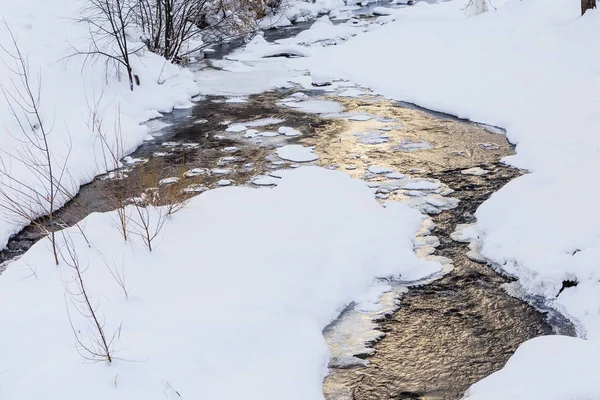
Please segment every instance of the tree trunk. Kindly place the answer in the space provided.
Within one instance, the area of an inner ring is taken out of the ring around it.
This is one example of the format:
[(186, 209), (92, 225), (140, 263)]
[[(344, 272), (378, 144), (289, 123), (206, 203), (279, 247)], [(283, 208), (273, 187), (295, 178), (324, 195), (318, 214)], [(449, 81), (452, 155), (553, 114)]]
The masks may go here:
[(596, 7), (596, 0), (581, 0), (581, 11), (582, 15), (589, 9), (595, 9)]

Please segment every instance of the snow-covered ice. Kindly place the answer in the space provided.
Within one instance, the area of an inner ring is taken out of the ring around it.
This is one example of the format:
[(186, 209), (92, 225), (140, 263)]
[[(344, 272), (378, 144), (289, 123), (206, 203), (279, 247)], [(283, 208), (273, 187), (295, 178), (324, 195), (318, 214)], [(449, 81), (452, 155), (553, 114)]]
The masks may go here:
[(308, 162), (317, 160), (319, 157), (314, 153), (312, 148), (294, 144), (295, 145), (287, 145), (276, 149), (277, 156), (285, 160), (296, 162)]
[(370, 166), (369, 168), (368, 166), (368, 171), (373, 174), (388, 174), (393, 172), (393, 169), (389, 168), (390, 167), (374, 166)]
[(340, 103), (332, 101), (326, 100), (304, 100), (306, 101), (292, 102), (288, 102), (282, 103), (287, 106), (295, 109), (302, 112), (310, 113), (325, 114), (334, 113), (338, 113), (343, 111), (343, 107)]
[(293, 128), (289, 127), (280, 127), (278, 130), (279, 133), (283, 135), (292, 137), (295, 136), (299, 136), (303, 134), (299, 131)]

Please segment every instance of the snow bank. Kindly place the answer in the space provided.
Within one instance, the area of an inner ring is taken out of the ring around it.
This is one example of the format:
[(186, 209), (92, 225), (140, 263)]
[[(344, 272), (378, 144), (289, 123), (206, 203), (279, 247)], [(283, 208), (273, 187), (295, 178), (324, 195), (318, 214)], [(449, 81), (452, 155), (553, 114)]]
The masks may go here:
[[(317, 66), (337, 78), (348, 79), (391, 98), (415, 103), (421, 106), (506, 128), (508, 138), (517, 145), (515, 156), (507, 157), (506, 162), (532, 172), (509, 183), (480, 207), (477, 214), (481, 253), (509, 273), (515, 275), (529, 293), (545, 296), (554, 305), (581, 323), (582, 335), (594, 340), (600, 339), (600, 215), (598, 208), (597, 174), (600, 169), (600, 137), (598, 133), (600, 93), (599, 54), (592, 50), (600, 47), (600, 10), (591, 10), (580, 18), (580, 3), (569, 0), (544, 0), (508, 1), (498, 9), (467, 19), (463, 9), (466, 1), (459, 0), (429, 5), (420, 1), (412, 7), (398, 10), (393, 16), (399, 20), (363, 34), (335, 47), (313, 50), (312, 58), (295, 61), (298, 67), (312, 68)], [(587, 365), (597, 365), (600, 361), (596, 352), (589, 351)], [(566, 280), (578, 283), (560, 292)], [(583, 371), (586, 364), (570, 364), (572, 368)], [(562, 351), (548, 346), (547, 352)], [(557, 347), (567, 343), (556, 341)]]
[(505, 368), (491, 375), (487, 378), (471, 387), (465, 396), (465, 400), (530, 400), (534, 399), (555, 400), (579, 400), (600, 398), (600, 370), (597, 363), (593, 360), (600, 360), (600, 346), (596, 343), (590, 343), (580, 339), (561, 336), (547, 336), (528, 341), (521, 345), (508, 362)]
[[(439, 264), (418, 259), (413, 250), (413, 239), (424, 217), (419, 212), (397, 202), (382, 208), (362, 181), (351, 179), (348, 175), (311, 166), (281, 172), (282, 178), (274, 189), (225, 188), (208, 191), (192, 200), (189, 205), (166, 222), (151, 254), (135, 236), (125, 243), (114, 227), (115, 213), (91, 214), (82, 223), (91, 245), (87, 245), (76, 229), (69, 229), (82, 267), (84, 283), (109, 338), (114, 336), (114, 362), (86, 362), (75, 348), (73, 331), (82, 332), (82, 341), (90, 345), (86, 321), (74, 308), (66, 289), (73, 289), (74, 270), (65, 264), (54, 266), (45, 240), (39, 242), (0, 276), (0, 303), (11, 307), (0, 307), (0, 399), (182, 399), (282, 399), (322, 399), (322, 379), (326, 371), (328, 350), (321, 331), (351, 301), (362, 299), (361, 293), (368, 293), (374, 277), (399, 276), (411, 281), (441, 270)], [(108, 268), (121, 270), (129, 292), (127, 299)]]
[[(27, 57), (34, 91), (37, 91), (38, 73), (41, 80), (41, 114), (45, 127), (53, 131), (49, 136), (49, 145), (55, 159), (55, 167), (61, 166), (70, 146), (71, 152), (67, 163), (68, 177), (63, 180), (69, 191), (76, 192), (81, 184), (89, 182), (95, 175), (105, 172), (106, 168), (102, 155), (101, 139), (91, 131), (91, 111), (97, 104), (102, 120), (102, 133), (114, 151), (117, 146), (116, 126), (120, 123), (122, 134), (122, 152), (133, 151), (147, 136), (146, 128), (138, 124), (175, 108), (191, 106), (190, 99), (198, 90), (192, 73), (170, 64), (165, 64), (164, 59), (146, 52), (132, 58), (134, 73), (139, 76), (141, 85), (130, 93), (126, 76), (122, 76), (121, 82), (112, 73), (106, 74), (104, 60), (89, 64), (82, 70), (83, 58), (65, 58), (73, 53), (71, 46), (81, 49), (87, 49), (89, 45), (87, 28), (82, 24), (74, 22), (83, 6), (83, 1), (59, 0), (55, 1), (27, 0), (19, 1), (1, 0), (2, 16), (14, 34), (22, 53)], [(14, 155), (22, 149), (16, 136), (20, 135), (5, 98), (0, 95), (0, 140), (3, 152)], [(0, 215), (0, 249), (4, 247), (10, 235), (18, 231), (26, 222), (11, 215)], [(8, 68), (15, 68), (14, 62), (3, 52), (0, 57), (6, 63), (0, 63), (0, 82), (9, 92), (14, 93), (11, 79), (18, 83), (18, 78), (9, 72)], [(8, 166), (10, 172), (18, 181), (28, 184), (36, 184), (38, 177), (14, 159)], [(0, 29), (0, 44), (12, 53), (13, 47), (8, 30), (3, 25)], [(131, 44), (133, 49), (141, 44)]]

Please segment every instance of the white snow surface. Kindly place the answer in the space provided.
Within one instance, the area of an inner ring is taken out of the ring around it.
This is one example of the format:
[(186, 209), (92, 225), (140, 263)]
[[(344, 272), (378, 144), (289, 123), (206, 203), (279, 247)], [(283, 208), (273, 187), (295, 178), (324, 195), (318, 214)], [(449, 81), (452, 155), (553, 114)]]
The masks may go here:
[[(347, 79), (389, 98), (411, 102), (421, 106), (507, 129), (507, 138), (516, 145), (516, 155), (504, 158), (506, 162), (530, 172), (512, 181), (496, 193), (476, 211), (481, 254), (515, 276), (529, 293), (544, 296), (556, 307), (577, 321), (581, 335), (589, 339), (590, 352), (580, 351), (579, 363), (570, 358), (564, 361), (584, 376), (587, 366), (600, 364), (594, 341), (600, 340), (600, 247), (597, 176), (600, 169), (600, 145), (598, 104), (600, 99), (599, 55), (589, 49), (599, 48), (600, 42), (597, 27), (600, 23), (600, 10), (590, 10), (580, 17), (580, 4), (569, 0), (535, 0), (495, 2), (496, 9), (468, 19), (464, 13), (465, 1), (457, 0), (433, 4), (418, 2), (412, 7), (398, 10), (393, 16), (398, 20), (334, 46), (313, 50), (312, 57), (297, 61), (297, 67), (313, 68), (317, 66), (338, 79)], [(506, 387), (516, 384), (520, 371), (524, 380), (536, 375), (535, 368), (521, 368), (520, 364), (535, 365), (536, 352), (528, 352), (506, 366), (506, 372), (488, 381), (502, 379)], [(549, 352), (564, 352), (573, 343), (559, 339), (539, 343)], [(565, 381), (564, 398), (594, 398), (598, 395), (582, 396), (574, 381)], [(398, 68), (407, 61), (416, 67), (408, 74), (398, 74)], [(575, 280), (579, 285), (566, 289), (559, 295), (563, 280)], [(396, 46), (398, 37), (411, 37), (403, 44), (401, 52), (389, 51)], [(585, 195), (574, 196), (572, 188), (584, 191)], [(487, 392), (478, 398), (492, 398), (492, 392)], [(549, 364), (544, 371), (554, 368)]]
[[(151, 253), (134, 234), (126, 243), (114, 227), (116, 213), (92, 213), (81, 223), (90, 242), (89, 247), (76, 228), (68, 228), (82, 267), (86, 290), (110, 338), (114, 337), (114, 362), (86, 362), (75, 349), (73, 332), (82, 331), (82, 341), (89, 345), (89, 321), (75, 310), (67, 292), (74, 279), (74, 270), (63, 262), (54, 266), (47, 241), (41, 241), (0, 275), (0, 302), (11, 307), (0, 307), (0, 346), (0, 399), (182, 399), (280, 399), (283, 392), (288, 400), (322, 399), (322, 380), (327, 369), (328, 349), (321, 332), (349, 302), (373, 298), (374, 277), (400, 276), (405, 280), (414, 280), (439, 271), (442, 265), (418, 259), (413, 251), (414, 237), (424, 217), (418, 212), (400, 203), (389, 203), (383, 209), (363, 182), (349, 178), (347, 174), (314, 167), (304, 167), (282, 172), (278, 187), (269, 190), (233, 187), (210, 190), (192, 199), (188, 206), (167, 220)], [(127, 298), (106, 265), (124, 270), (128, 292)], [(150, 215), (155, 217), (157, 209), (150, 209)]]
[[(67, 174), (63, 182), (69, 192), (75, 193), (79, 187), (107, 169), (103, 159), (101, 141), (97, 132), (92, 132), (90, 110), (97, 103), (102, 121), (102, 133), (113, 152), (121, 141), (116, 133), (117, 120), (121, 124), (123, 154), (132, 151), (147, 137), (148, 128), (139, 124), (173, 109), (192, 106), (191, 97), (199, 93), (193, 74), (187, 70), (167, 63), (159, 56), (143, 51), (132, 57), (133, 73), (139, 76), (141, 84), (130, 91), (126, 77), (121, 70), (121, 82), (111, 70), (106, 74), (104, 61), (89, 63), (82, 69), (83, 57), (65, 58), (73, 53), (72, 46), (86, 51), (89, 45), (87, 26), (73, 22), (79, 17), (85, 4), (84, 0), (56, 0), (52, 1), (26, 0), (18, 1), (0, 0), (2, 17), (14, 35), (21, 51), (27, 59), (34, 93), (40, 88), (41, 94), (40, 112), (46, 129), (50, 130), (49, 146), (53, 155), (55, 171), (60, 169), (70, 146), (71, 150), (66, 164)], [(4, 154), (14, 154), (22, 150), (16, 121), (11, 115), (6, 99), (0, 95), (0, 142)], [(17, 232), (27, 222), (12, 215), (0, 215), (0, 249), (4, 248), (10, 235)], [(27, 185), (38, 185), (38, 177), (16, 160), (8, 160), (4, 157), (11, 174), (17, 181)], [(2, 51), (0, 56), (5, 63), (0, 63), (0, 83), (12, 95), (16, 94), (11, 81), (19, 83), (19, 78), (8, 71), (15, 68), (14, 62)], [(14, 48), (7, 28), (2, 24), (0, 31), (0, 45), (14, 54)], [(142, 44), (131, 42), (131, 48), (136, 48)], [(61, 205), (65, 199), (60, 198), (56, 200)]]

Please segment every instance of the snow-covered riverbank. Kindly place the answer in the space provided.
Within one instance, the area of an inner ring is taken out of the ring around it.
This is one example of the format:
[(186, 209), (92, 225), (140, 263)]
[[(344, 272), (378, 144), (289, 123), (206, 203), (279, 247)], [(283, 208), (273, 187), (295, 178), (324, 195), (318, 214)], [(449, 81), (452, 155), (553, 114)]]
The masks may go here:
[[(570, 374), (561, 379), (549, 379), (543, 396), (536, 385), (528, 384), (528, 372), (543, 366), (546, 371), (552, 370), (544, 353), (575, 351), (568, 364), (574, 369), (585, 370), (598, 362), (595, 342), (600, 339), (600, 270), (598, 266), (600, 247), (600, 216), (593, 211), (599, 206), (594, 182), (600, 167), (600, 147), (598, 103), (600, 98), (596, 49), (600, 44), (597, 28), (600, 12), (593, 10), (580, 17), (579, 3), (565, 0), (542, 1), (508, 1), (497, 10), (469, 19), (465, 19), (461, 0), (431, 5), (421, 2), (410, 9), (394, 12), (394, 22), (332, 48), (317, 50), (304, 63), (308, 68), (318, 66), (335, 77), (349, 79), (394, 99), (413, 102), (422, 106), (506, 128), (508, 138), (517, 144), (516, 155), (505, 159), (508, 163), (532, 171), (507, 185), (477, 210), (479, 238), (483, 254), (507, 273), (517, 276), (524, 289), (533, 294), (542, 295), (581, 324), (582, 332), (589, 340), (580, 343), (572, 339), (540, 340), (538, 344), (525, 347), (506, 368), (519, 373), (503, 373), (492, 379), (504, 382), (496, 388), (498, 398), (529, 399), (533, 398), (564, 399), (568, 391), (570, 398), (594, 398), (600, 394), (599, 380), (584, 379), (585, 374)], [(490, 399), (483, 383), (472, 391), (473, 398)], [(561, 291), (565, 280), (577, 285)], [(574, 350), (589, 346), (589, 353)]]

